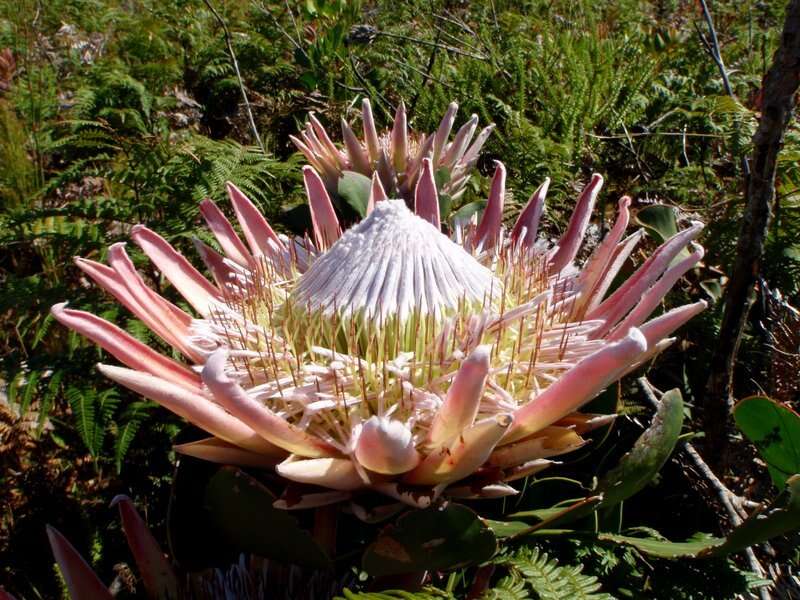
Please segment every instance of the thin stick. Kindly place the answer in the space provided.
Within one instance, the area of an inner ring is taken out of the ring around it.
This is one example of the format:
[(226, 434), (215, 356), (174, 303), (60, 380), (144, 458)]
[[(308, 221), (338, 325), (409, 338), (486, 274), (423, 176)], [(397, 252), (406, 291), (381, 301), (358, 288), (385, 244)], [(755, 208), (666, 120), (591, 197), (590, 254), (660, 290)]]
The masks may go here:
[[(680, 447), (690, 458), (699, 472), (711, 486), (725, 509), (733, 526), (737, 527), (744, 521), (739, 511), (744, 512), (742, 505), (744, 501), (730, 490), (715, 474), (688, 440), (681, 441)], [(646, 377), (639, 377), (637, 382), (651, 405), (656, 409), (660, 403), (655, 390)], [(765, 573), (752, 548), (748, 546), (745, 550), (751, 570), (762, 578)], [(762, 587), (758, 592), (762, 600), (770, 600), (770, 593)]]
[(721, 53), (717, 35), (715, 28), (706, 0), (700, 0), (703, 13), (709, 32), (711, 39), (709, 42), (701, 33), (701, 40), (717, 65), (721, 75), (726, 92), (730, 97), (735, 97)]
[[(725, 64), (723, 60), (715, 27), (706, 0), (700, 0), (704, 16), (710, 37), (710, 42), (698, 28), (698, 32), (701, 42), (716, 64), (721, 76), (726, 93), (732, 98), (736, 99), (736, 96), (732, 88)], [(742, 157), (742, 168), (745, 176), (749, 176), (750, 171), (749, 162), (746, 155)]]
[(230, 55), (244, 103), (251, 129), (257, 143), (262, 153), (266, 154), (266, 151), (256, 126), (250, 103), (246, 92), (236, 56), (233, 48), (231, 35), (226, 23), (222, 17), (211, 4), (209, 0), (203, 0), (205, 4), (212, 13), (220, 25), (223, 29), (227, 48)]
[(462, 50), (456, 47), (446, 44), (437, 43), (422, 39), (383, 31), (379, 31), (377, 35), (398, 39), (445, 50), (452, 53), (480, 60), (489, 60), (486, 56)]
[(752, 171), (746, 182), (745, 205), (736, 252), (736, 258), (725, 293), (723, 314), (719, 334), (711, 360), (710, 375), (706, 384), (703, 400), (703, 417), (708, 446), (719, 450), (720, 464), (724, 464), (728, 455), (727, 435), (733, 401), (734, 368), (743, 332), (748, 320), (748, 313), (753, 302), (757, 279), (762, 272), (762, 264), (771, 215), (771, 207), (775, 197), (775, 183), (779, 153), (797, 104), (796, 96), (800, 83), (800, 0), (793, 0), (787, 8), (780, 46), (774, 56), (773, 62), (764, 80), (763, 91), (763, 103), (758, 128), (753, 137)]

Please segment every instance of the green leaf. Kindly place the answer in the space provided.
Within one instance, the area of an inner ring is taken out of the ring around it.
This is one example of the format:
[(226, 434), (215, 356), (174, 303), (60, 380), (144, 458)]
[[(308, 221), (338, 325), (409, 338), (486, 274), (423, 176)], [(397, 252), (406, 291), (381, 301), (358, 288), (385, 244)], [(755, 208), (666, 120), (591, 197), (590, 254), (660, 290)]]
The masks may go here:
[(469, 219), (472, 215), (484, 209), (487, 203), (486, 200), (478, 200), (466, 204), (460, 208), (453, 214), (451, 218), (453, 221)]
[(637, 212), (635, 220), (641, 225), (661, 243), (678, 233), (676, 208), (664, 205), (651, 205)]
[[(647, 230), (659, 243), (663, 243), (668, 239), (677, 234), (679, 230), (677, 220), (677, 209), (673, 207), (664, 205), (651, 205), (637, 212), (635, 220)], [(689, 256), (690, 251), (684, 247), (673, 260), (672, 265)]]
[(426, 588), (426, 590), (421, 592), (412, 592), (401, 590), (387, 590), (379, 592), (353, 592), (348, 589), (343, 590), (342, 596), (336, 596), (333, 600), (439, 600), (443, 599), (448, 600), (452, 600), (453, 596), (441, 590), (433, 588)]
[(338, 195), (344, 199), (358, 214), (363, 219), (366, 215), (371, 184), (371, 180), (362, 174), (352, 171), (344, 171), (338, 181), (337, 190)]
[(604, 476), (597, 489), (604, 494), (603, 507), (612, 507), (637, 493), (647, 485), (663, 466), (671, 454), (679, 438), (684, 416), (682, 396), (677, 388), (664, 394), (650, 426), (637, 440), (630, 452), (623, 456), (618, 465)]
[(519, 521), (500, 521), (488, 519), (483, 519), (484, 523), (491, 529), (495, 536), (499, 539), (507, 538), (515, 536), (531, 527), (530, 523)]
[(703, 536), (692, 538), (683, 542), (673, 542), (669, 540), (650, 537), (640, 537), (628, 536), (610, 533), (599, 533), (598, 540), (634, 547), (641, 552), (654, 557), (671, 559), (685, 557), (695, 557), (725, 543), (723, 539)]
[(723, 292), (723, 288), (720, 279), (708, 279), (700, 282), (699, 285), (706, 293), (714, 303), (721, 299)]
[(444, 508), (437, 507), (408, 512), (382, 531), (377, 538), (366, 550), (363, 557), (363, 568), (373, 576), (394, 575), (429, 570), (448, 570), (469, 564), (487, 560), (494, 554), (497, 544), (495, 536), (473, 511), (463, 505), (450, 504)]
[(222, 467), (210, 480), (205, 492), (205, 502), (213, 524), (228, 542), (242, 552), (249, 552), (265, 558), (280, 560), (288, 563), (320, 567), (330, 566), (330, 559), (308, 532), (300, 527), (295, 519), (287, 511), (273, 508), (276, 497), (263, 485), (239, 469), (232, 467)]
[(767, 465), (774, 484), (780, 489), (784, 488), (789, 477), (800, 472), (800, 416), (787, 406), (765, 397), (755, 396), (741, 400), (734, 408), (734, 418), (738, 428), (756, 446)]
[(766, 541), (772, 538), (800, 529), (800, 475), (794, 475), (788, 478), (785, 488), (768, 507), (755, 511), (739, 526), (729, 533), (724, 544), (708, 552), (709, 555), (721, 556), (739, 551), (749, 546)]
[(740, 525), (730, 532), (726, 538), (711, 537), (704, 534), (699, 534), (684, 542), (673, 542), (666, 539), (654, 537), (638, 537), (606, 533), (597, 534), (597, 540), (632, 546), (646, 554), (661, 558), (676, 558), (687, 557), (700, 558), (725, 556), (784, 534), (800, 529), (800, 475), (794, 475), (788, 479), (786, 488), (770, 505), (754, 512)]
[(519, 521), (506, 522), (492, 521), (486, 521), (497, 537), (519, 537), (531, 534), (545, 528), (552, 530), (592, 514), (601, 504), (603, 496), (593, 496), (562, 504), (552, 508), (532, 510), (513, 514), (512, 517), (525, 518), (532, 517), (540, 521), (534, 525)]

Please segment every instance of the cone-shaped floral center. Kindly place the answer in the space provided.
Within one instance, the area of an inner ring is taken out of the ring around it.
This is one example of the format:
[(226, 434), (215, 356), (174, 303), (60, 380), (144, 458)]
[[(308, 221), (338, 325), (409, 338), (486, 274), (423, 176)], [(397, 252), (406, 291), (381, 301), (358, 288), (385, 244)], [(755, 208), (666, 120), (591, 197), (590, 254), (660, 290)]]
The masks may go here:
[(460, 306), (484, 303), (501, 288), (490, 271), (427, 221), (413, 214), (400, 199), (377, 203), (372, 213), (360, 223), (348, 231), (301, 276), (290, 300), (295, 306), (347, 318), (358, 316), (383, 324), (392, 316), (404, 324), (414, 313), (424, 316), (431, 314), (436, 318), (455, 312)]

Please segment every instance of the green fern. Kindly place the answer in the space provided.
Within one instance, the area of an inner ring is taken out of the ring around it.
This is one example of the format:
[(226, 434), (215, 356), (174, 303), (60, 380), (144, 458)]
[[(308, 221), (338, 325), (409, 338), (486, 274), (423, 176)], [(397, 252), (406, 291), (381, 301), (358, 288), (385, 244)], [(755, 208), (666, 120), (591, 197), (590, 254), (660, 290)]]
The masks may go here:
[(422, 592), (410, 592), (399, 590), (394, 590), (379, 592), (353, 592), (349, 590), (343, 590), (342, 596), (338, 596), (333, 600), (454, 600), (453, 596), (442, 591), (432, 588)]
[[(599, 592), (601, 586), (596, 577), (583, 574), (581, 566), (560, 566), (556, 559), (551, 559), (548, 554), (535, 548), (522, 548), (512, 555), (501, 559), (498, 564), (505, 565), (509, 570), (510, 576), (504, 580), (504, 585), (500, 588), (501, 594), (511, 598), (521, 597), (519, 583), (522, 583), (542, 600), (610, 600), (613, 596)], [(495, 594), (496, 590), (491, 590), (485, 598), (502, 598), (505, 596)]]
[(496, 585), (496, 586), (484, 594), (484, 600), (527, 600), (531, 597), (527, 582), (515, 573), (502, 578)]
[(101, 391), (88, 388), (69, 387), (64, 393), (74, 414), (79, 435), (92, 456), (96, 458), (100, 455), (113, 416), (120, 402), (117, 390), (113, 388)]
[(114, 444), (114, 452), (116, 468), (118, 474), (122, 469), (122, 463), (133, 440), (142, 423), (153, 408), (153, 403), (138, 401), (130, 404), (124, 411), (119, 420), (119, 424), (115, 423), (112, 429), (115, 430), (116, 436)]

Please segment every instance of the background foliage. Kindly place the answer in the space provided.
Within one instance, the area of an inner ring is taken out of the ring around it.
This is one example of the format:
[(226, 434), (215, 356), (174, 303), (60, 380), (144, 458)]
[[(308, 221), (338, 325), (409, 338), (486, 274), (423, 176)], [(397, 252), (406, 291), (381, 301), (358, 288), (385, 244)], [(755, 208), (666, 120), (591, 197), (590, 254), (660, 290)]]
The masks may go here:
[[(774, 50), (784, 3), (720, 0), (711, 4), (736, 97), (726, 96), (717, 68), (697, 38), (702, 16), (696, 2), (676, 0), (432, 2), (308, 0), (302, 3), (217, 1), (216, 5), (228, 26), (266, 154), (254, 145), (221, 27), (201, 0), (24, 0), (0, 4), (0, 48), (11, 48), (17, 69), (0, 91), (0, 437), (0, 582), (26, 598), (52, 597), (59, 588), (44, 541), (43, 521), (52, 522), (79, 544), (106, 573), (124, 557), (119, 531), (108, 529), (107, 499), (120, 490), (134, 495), (162, 537), (172, 474), (170, 444), (183, 425), (169, 414), (93, 375), (102, 352), (51, 322), (48, 307), (65, 299), (117, 323), (154, 345), (145, 327), (83, 279), (70, 260), (76, 255), (99, 259), (137, 223), (149, 224), (191, 255), (191, 235), (202, 236), (196, 203), (206, 196), (221, 200), (226, 179), (244, 189), (279, 230), (298, 226), (290, 209), (301, 200), (300, 159), (288, 142), (312, 109), (334, 130), (340, 114), (352, 119), (358, 97), (369, 95), (384, 126), (400, 99), (406, 101), (415, 129), (432, 130), (451, 99), (461, 103), (457, 126), (473, 114), (498, 125), (463, 203), (484, 198), (493, 159), (506, 163), (513, 200), (506, 210), (513, 215), (546, 175), (553, 180), (548, 208), (553, 224), (568, 213), (578, 185), (595, 171), (607, 176), (600, 214), (601, 226), (623, 192), (632, 195), (640, 209), (657, 202), (679, 207), (681, 221), (693, 217), (707, 222), (705, 263), (675, 295), (715, 300), (732, 261), (742, 203), (742, 164), (757, 117), (760, 84)], [(798, 318), (787, 305), (800, 301), (800, 135), (793, 124), (783, 153), (761, 296), (742, 353), (738, 385), (740, 397), (758, 391), (798, 407)], [(665, 566), (643, 560), (634, 550), (589, 545), (523, 548), (501, 559), (495, 598), (591, 597), (600, 588), (625, 598), (653, 581), (681, 581), (713, 597), (709, 579), (687, 567)], [(700, 389), (721, 310), (716, 304), (684, 332), (682, 344), (653, 366), (649, 376), (663, 388), (682, 387), (691, 414), (693, 389)], [(720, 530), (720, 516), (668, 466), (660, 489), (687, 505), (677, 509), (678, 533)], [(620, 387), (619, 408), (630, 416), (608, 441), (610, 453), (640, 434), (638, 395)], [(769, 480), (747, 469), (737, 484), (758, 496), (769, 495)], [(734, 563), (721, 561), (720, 578), (740, 590), (751, 584)], [(132, 257), (157, 288), (163, 283), (135, 251)], [(642, 523), (649, 510), (646, 499), (627, 510)], [(684, 589), (663, 597), (699, 597)], [(557, 573), (562, 587), (547, 585)]]

